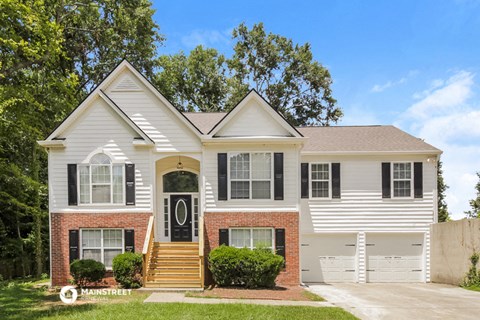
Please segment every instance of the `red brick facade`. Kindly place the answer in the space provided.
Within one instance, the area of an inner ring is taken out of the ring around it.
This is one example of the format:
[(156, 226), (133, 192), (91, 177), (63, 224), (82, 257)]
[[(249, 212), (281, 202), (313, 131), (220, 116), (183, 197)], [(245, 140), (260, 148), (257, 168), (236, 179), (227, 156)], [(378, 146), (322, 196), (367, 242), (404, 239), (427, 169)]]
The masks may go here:
[(140, 252), (142, 251), (147, 228), (148, 224), (148, 220), (152, 213), (51, 213), (51, 240), (52, 244), (51, 251), (52, 259), (51, 263), (52, 277), (52, 286), (59, 286), (66, 285), (69, 278), (69, 245), (68, 240), (69, 230), (85, 228), (112, 228), (135, 229), (135, 251)]
[[(300, 281), (299, 256), (299, 212), (229, 212), (219, 213), (207, 212), (204, 214), (205, 234), (205, 256), (207, 257), (210, 251), (219, 245), (219, 229), (225, 229), (233, 227), (261, 227), (284, 228), (285, 230), (286, 270), (281, 272), (276, 281), (282, 284), (298, 285)], [(207, 275), (207, 280), (211, 279), (211, 275)]]

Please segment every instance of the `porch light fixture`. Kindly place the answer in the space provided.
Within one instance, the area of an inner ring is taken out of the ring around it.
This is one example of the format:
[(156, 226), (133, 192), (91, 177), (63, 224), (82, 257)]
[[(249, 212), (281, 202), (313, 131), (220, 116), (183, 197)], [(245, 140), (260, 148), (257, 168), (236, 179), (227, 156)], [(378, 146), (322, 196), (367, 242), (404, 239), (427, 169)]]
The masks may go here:
[(179, 160), (176, 167), (178, 171), (179, 170), (182, 170), (183, 168), (183, 164), (180, 159), (180, 155), (179, 157)]

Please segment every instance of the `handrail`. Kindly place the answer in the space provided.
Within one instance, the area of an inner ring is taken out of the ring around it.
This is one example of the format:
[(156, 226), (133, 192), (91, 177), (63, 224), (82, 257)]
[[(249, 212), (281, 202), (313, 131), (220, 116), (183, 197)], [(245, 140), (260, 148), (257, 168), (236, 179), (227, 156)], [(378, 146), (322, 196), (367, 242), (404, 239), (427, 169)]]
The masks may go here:
[(143, 258), (143, 279), (144, 287), (146, 282), (149, 269), (149, 265), (154, 243), (154, 218), (155, 217), (151, 216), (148, 223), (146, 235), (142, 252)]
[(199, 270), (200, 274), (199, 274), (201, 281), (201, 288), (205, 287), (204, 286), (204, 223), (203, 216), (199, 216), (198, 227), (199, 235), (198, 233), (199, 239)]

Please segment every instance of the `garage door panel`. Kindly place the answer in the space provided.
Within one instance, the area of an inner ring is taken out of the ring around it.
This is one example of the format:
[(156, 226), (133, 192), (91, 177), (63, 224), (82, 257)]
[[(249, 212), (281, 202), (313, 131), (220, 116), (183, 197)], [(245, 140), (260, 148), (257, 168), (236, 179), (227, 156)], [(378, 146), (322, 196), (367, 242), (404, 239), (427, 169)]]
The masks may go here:
[(367, 266), (367, 282), (423, 282), (423, 234), (371, 234), (367, 236), (366, 260)]
[(356, 282), (356, 234), (349, 234), (347, 235), (324, 235), (305, 237), (302, 241), (302, 280), (305, 282)]

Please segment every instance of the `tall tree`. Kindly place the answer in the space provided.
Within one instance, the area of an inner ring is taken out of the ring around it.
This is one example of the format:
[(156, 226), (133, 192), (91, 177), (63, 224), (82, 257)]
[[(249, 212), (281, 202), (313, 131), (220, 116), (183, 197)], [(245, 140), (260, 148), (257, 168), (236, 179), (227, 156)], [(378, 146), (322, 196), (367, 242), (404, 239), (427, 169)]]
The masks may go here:
[(443, 176), (442, 162), (440, 160), (437, 165), (437, 186), (438, 214), (438, 222), (444, 222), (449, 220), (450, 219), (447, 205), (445, 198), (446, 197), (445, 193), (446, 191), (449, 187), (445, 183)]
[(342, 115), (341, 109), (336, 106), (336, 101), (332, 96), (331, 86), (332, 80), (329, 71), (318, 62), (313, 59), (310, 44), (299, 45), (294, 43), (291, 39), (271, 33), (267, 34), (262, 23), (256, 24), (249, 30), (243, 22), (233, 32), (233, 38), (236, 42), (234, 48), (234, 55), (228, 62), (234, 78), (244, 85), (238, 88), (244, 94), (248, 86), (252, 86), (267, 99), (269, 103), (295, 125), (326, 125), (337, 122)]
[(98, 82), (120, 59), (127, 57), (146, 74), (153, 74), (156, 49), (163, 40), (152, 18), (153, 13), (147, 0), (66, 1), (62, 0), (2, 0), (0, 7), (0, 249), (0, 272), (10, 277), (31, 274), (38, 275), (46, 270), (48, 239), (47, 158), (45, 151), (35, 142), (44, 138), (73, 108), (92, 86), (94, 82)]
[(479, 179), (475, 187), (476, 193), (476, 198), (469, 201), (470, 206), (471, 210), (465, 212), (466, 216), (470, 218), (480, 218), (480, 172), (476, 172)]
[(198, 46), (187, 55), (183, 52), (173, 55), (160, 57), (158, 63), (161, 71), (156, 74), (154, 81), (159, 90), (173, 103), (180, 109), (184, 111), (195, 111), (210, 112), (221, 111), (225, 109), (225, 104), (229, 95), (229, 80), (226, 73), (227, 71), (226, 59), (214, 49), (206, 49), (202, 46)]
[(255, 88), (276, 109), (295, 125), (327, 125), (337, 122), (342, 115), (341, 109), (336, 106), (336, 101), (332, 96), (331, 88), (332, 80), (328, 70), (314, 59), (309, 43), (302, 45), (294, 44), (292, 40), (282, 36), (265, 32), (263, 24), (256, 24), (249, 30), (243, 23), (233, 30), (234, 52), (232, 58), (226, 58), (214, 49), (207, 49), (200, 46), (191, 51), (189, 56), (182, 52), (176, 55), (159, 57), (160, 69), (155, 78), (155, 83), (162, 93), (180, 109), (187, 111), (229, 111), (251, 88)]

